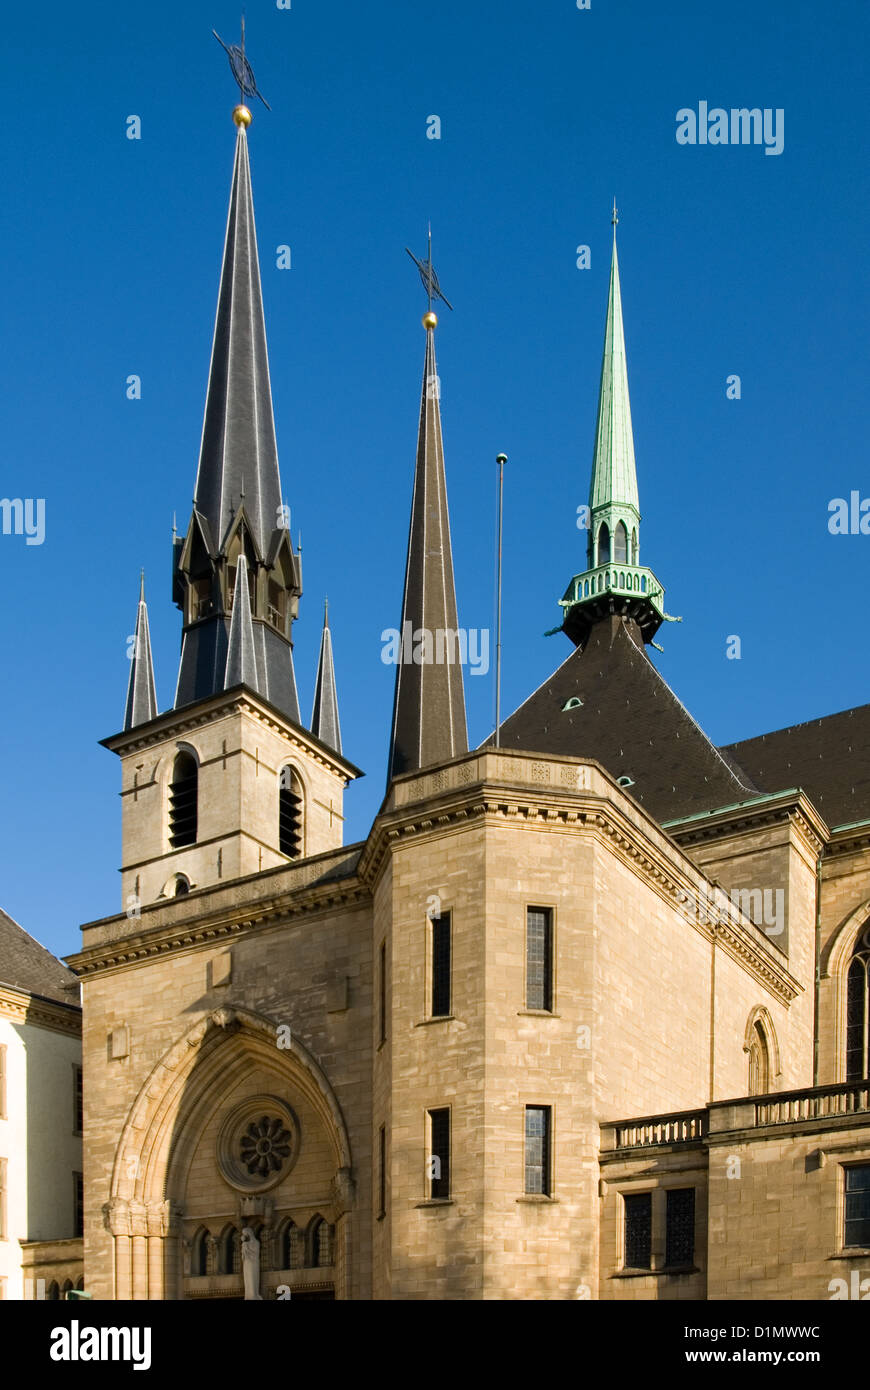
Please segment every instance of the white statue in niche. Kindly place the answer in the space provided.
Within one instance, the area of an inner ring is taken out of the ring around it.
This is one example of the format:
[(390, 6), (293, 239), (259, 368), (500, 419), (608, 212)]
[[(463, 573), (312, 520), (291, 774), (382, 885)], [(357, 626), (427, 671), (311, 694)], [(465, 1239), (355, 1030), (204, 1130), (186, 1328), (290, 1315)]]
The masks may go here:
[(260, 1290), (260, 1243), (251, 1227), (247, 1226), (242, 1229), (241, 1242), (241, 1251), (244, 1285), (244, 1299), (262, 1301)]

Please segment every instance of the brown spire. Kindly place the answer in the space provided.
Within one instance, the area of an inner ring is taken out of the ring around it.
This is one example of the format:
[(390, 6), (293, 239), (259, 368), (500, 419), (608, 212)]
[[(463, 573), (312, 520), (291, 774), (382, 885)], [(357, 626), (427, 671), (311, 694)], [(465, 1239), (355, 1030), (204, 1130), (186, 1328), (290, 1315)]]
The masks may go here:
[(462, 670), (459, 658), (458, 625), (450, 535), (434, 336), (436, 317), (430, 310), (422, 319), (427, 332), (415, 477), (406, 568), (388, 775), (389, 780), (398, 774), (445, 761), (468, 750)]

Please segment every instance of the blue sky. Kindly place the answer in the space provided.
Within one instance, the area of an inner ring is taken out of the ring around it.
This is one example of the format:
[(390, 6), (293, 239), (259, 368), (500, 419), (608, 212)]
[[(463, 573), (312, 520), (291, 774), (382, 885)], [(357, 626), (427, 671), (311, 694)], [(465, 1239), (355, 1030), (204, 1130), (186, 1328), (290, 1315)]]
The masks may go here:
[[(439, 5), (248, 0), (247, 51), (272, 113), (257, 104), (249, 137), (284, 496), (303, 535), (305, 586), (294, 651), (304, 718), (310, 711), (324, 593), (330, 596), (345, 752), (368, 776), (347, 791), (347, 840), (363, 838), (383, 796), (394, 670), (380, 662), (381, 631), (399, 621), (424, 341), (421, 288), (403, 246), (424, 252), (427, 219), (432, 219), (435, 265), (456, 312), (442, 312), (437, 342), (460, 621), (467, 628), (492, 625), (496, 452), (506, 450), (503, 709), (512, 710), (571, 650), (566, 638), (541, 635), (558, 621), (557, 599), (582, 564), (586, 540), (574, 524), (588, 487), (607, 289), (611, 199), (617, 196), (623, 301), (643, 525), (640, 546), (683, 624), (662, 629), (660, 670), (715, 742), (729, 741), (870, 701), (870, 668), (863, 611), (870, 537), (829, 535), (828, 501), (870, 491), (867, 463), (867, 6), (842, 0), (833, 9), (803, 0), (737, 0), (727, 6), (599, 0), (581, 12), (573, 0), (443, 0)], [(0, 840), (0, 905), (60, 955), (78, 949), (78, 924), (120, 910), (120, 767), (98, 741), (121, 727), (140, 566), (145, 566), (160, 708), (173, 702), (181, 619), (170, 599), (170, 521), (185, 529), (194, 485), (234, 143), (232, 77), (211, 28), (235, 41), (240, 11), (226, 0), (124, 7), (98, 1), (84, 8), (52, 3), (8, 10), (3, 187), (3, 442), (0, 497), (45, 498), (45, 543), (0, 534), (0, 754), (5, 792)], [(768, 157), (760, 146), (678, 146), (675, 113), (700, 102), (784, 110), (784, 152)], [(470, 741), (479, 743), (492, 729), (492, 676), (466, 678)], [(141, 375), (142, 400), (125, 399), (128, 374)], [(277, 270), (275, 247), (291, 245), (292, 270)], [(726, 400), (728, 374), (741, 375), (742, 399)], [(128, 115), (141, 117), (142, 140), (125, 138)], [(725, 659), (728, 636), (741, 636), (741, 660)], [(591, 269), (576, 269), (577, 245), (591, 246)], [(425, 138), (429, 115), (441, 116), (441, 140)]]

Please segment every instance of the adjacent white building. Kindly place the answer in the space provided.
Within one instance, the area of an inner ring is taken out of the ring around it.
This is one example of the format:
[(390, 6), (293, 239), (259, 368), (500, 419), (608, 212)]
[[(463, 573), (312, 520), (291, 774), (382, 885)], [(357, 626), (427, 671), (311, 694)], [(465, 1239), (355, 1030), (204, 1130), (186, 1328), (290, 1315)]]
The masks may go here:
[(81, 1012), (77, 977), (0, 909), (0, 1299), (61, 1298), (66, 1288), (82, 1284), (82, 1137)]

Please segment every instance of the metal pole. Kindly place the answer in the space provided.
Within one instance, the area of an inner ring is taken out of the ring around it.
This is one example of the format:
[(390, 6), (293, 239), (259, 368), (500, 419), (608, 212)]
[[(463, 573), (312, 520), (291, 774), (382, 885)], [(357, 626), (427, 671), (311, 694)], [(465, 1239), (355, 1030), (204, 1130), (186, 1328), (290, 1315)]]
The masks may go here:
[(501, 636), (502, 584), (502, 537), (503, 515), (503, 472), (507, 457), (504, 453), (499, 453), (496, 460), (499, 472), (498, 498), (497, 551), (497, 631), (496, 654), (496, 704), (495, 727), (495, 746), (500, 747), (501, 668), (501, 653), (502, 647)]

